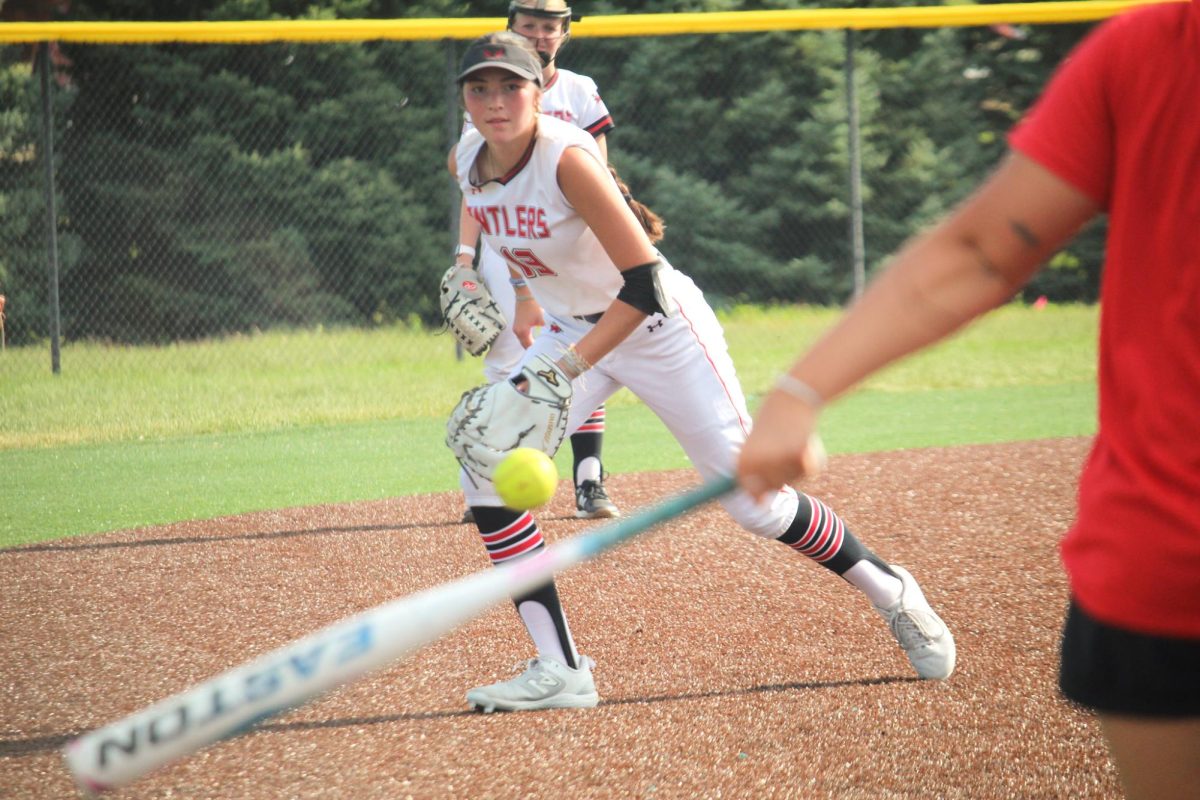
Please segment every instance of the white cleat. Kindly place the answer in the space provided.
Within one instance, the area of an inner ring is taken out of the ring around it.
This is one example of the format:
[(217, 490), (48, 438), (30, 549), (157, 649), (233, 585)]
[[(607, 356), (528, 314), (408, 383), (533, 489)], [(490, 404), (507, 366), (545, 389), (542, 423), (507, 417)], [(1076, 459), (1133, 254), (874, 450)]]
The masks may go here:
[(952, 675), (956, 662), (956, 649), (953, 637), (947, 626), (931, 607), (925, 598), (918, 584), (908, 571), (892, 564), (891, 568), (901, 580), (903, 585), (901, 597), (888, 608), (874, 607), (887, 623), (889, 628), (907, 655), (910, 662), (923, 679), (944, 680)]
[(596, 706), (599, 701), (591, 671), (595, 664), (589, 657), (581, 657), (579, 669), (572, 669), (554, 660), (541, 657), (530, 660), (517, 668), (524, 668), (520, 675), (509, 680), (474, 688), (467, 693), (466, 699), (471, 708), (482, 712), (535, 710), (557, 708), (588, 708)]

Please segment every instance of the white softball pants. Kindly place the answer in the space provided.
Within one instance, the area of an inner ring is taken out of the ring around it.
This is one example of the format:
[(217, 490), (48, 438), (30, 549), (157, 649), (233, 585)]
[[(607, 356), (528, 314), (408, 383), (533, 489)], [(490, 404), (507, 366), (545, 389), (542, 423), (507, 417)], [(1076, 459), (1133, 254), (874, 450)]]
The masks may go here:
[[(665, 424), (704, 479), (734, 474), (737, 457), (750, 429), (750, 415), (718, 320), (695, 284), (684, 274), (674, 271), (668, 274), (668, 288), (681, 312), (670, 319), (657, 314), (646, 319), (630, 336), (573, 383), (573, 396), (567, 431), (572, 434), (600, 404), (623, 386), (644, 402)], [(757, 504), (741, 490), (722, 497), (721, 504), (740, 525), (756, 535), (774, 539), (783, 534), (795, 518), (799, 500), (794, 490), (785, 487), (770, 504)], [(560, 318), (547, 313), (546, 325), (529, 350), (523, 352), (522, 362), (543, 353), (555, 359), (590, 330), (591, 323), (572, 317)], [(489, 482), (476, 487), (465, 479), (461, 482), (469, 505), (493, 506), (502, 504)]]

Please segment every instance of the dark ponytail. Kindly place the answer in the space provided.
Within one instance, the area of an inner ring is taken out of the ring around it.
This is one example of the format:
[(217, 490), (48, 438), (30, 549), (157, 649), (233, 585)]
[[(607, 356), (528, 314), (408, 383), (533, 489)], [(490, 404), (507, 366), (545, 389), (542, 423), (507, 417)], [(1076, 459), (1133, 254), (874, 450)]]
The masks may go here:
[(633, 198), (630, 189), (620, 177), (613, 166), (609, 163), (608, 168), (625, 200), (643, 227), (651, 243), (656, 244), (664, 237), (665, 224), (661, 217), (645, 205)]

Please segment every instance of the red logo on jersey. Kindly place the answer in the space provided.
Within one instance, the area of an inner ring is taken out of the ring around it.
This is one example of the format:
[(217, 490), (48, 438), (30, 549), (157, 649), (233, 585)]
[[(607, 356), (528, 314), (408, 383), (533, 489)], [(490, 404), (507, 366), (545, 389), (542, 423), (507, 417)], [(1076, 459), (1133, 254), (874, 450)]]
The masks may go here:
[(478, 288), (476, 282), (469, 280), (464, 280), (462, 284), (463, 289), (469, 292), (474, 292)]
[(551, 236), (546, 219), (546, 211), (539, 207), (517, 205), (513, 207), (499, 206), (487, 206), (469, 207), (468, 211), (480, 224), (485, 234), (535, 240), (547, 238)]
[(563, 333), (562, 328), (555, 323), (551, 323), (549, 327), (550, 331), (554, 333)]
[(547, 265), (529, 248), (515, 248), (501, 247), (500, 252), (512, 267), (520, 271), (525, 278), (530, 279), (542, 276), (552, 276), (557, 274), (552, 268)]

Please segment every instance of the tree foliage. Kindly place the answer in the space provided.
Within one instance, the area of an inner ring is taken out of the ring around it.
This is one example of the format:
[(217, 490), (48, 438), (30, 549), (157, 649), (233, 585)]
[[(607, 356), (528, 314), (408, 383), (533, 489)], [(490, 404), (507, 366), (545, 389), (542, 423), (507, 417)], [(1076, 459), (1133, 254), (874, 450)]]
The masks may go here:
[[(458, 129), (447, 72), (462, 46), (437, 42), (370, 42), (355, 44), (69, 46), (55, 96), (58, 199), (64, 323), (69, 336), (136, 342), (176, 340), (282, 325), (369, 324), (437, 317), (433, 284), (448, 251), (456, 195), (445, 170), (445, 154)], [(595, 78), (619, 126), (609, 137), (611, 157), (637, 195), (667, 218), (666, 255), (719, 301), (843, 303), (850, 294), (849, 194), (850, 134), (847, 116), (847, 36), (841, 31), (572, 40), (562, 64)], [(858, 32), (853, 52), (868, 263), (873, 270), (909, 235), (950, 209), (1003, 154), (1005, 132), (1033, 100), (1052, 68), (1086, 29), (1082, 26), (1040, 26), (1015, 33), (984, 28)], [(38, 91), (24, 51), (8, 47), (0, 63), (0, 289), (26, 338), (37, 337), (46, 313), (44, 201), (37, 163)], [(187, 2), (73, 2), (72, 19), (191, 20), (505, 16), (508, 0), (340, 0), (318, 4), (297, 0), (214, 0)], [(1061, 299), (1094, 299), (1102, 246), (1098, 229), (1074, 242), (1028, 290)], [(731, 0), (652, 0), (587, 4), (586, 13), (658, 13), (791, 7), (793, 3)]]

